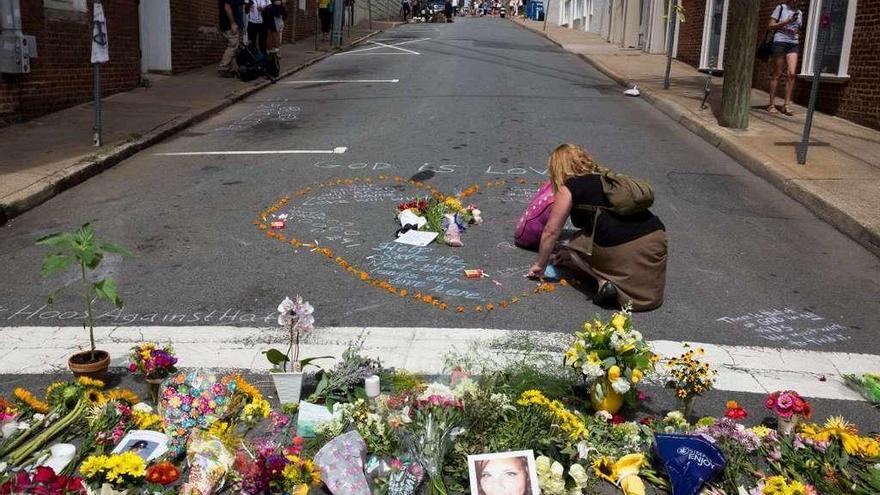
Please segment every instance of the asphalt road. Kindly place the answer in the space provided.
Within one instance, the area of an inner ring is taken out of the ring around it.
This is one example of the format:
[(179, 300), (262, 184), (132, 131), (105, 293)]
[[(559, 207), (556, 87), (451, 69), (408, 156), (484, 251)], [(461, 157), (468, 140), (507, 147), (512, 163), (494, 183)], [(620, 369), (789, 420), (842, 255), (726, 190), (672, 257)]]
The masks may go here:
[[(32, 245), (37, 237), (92, 221), (100, 236), (135, 250), (132, 259), (108, 258), (104, 271), (115, 276), (126, 304), (124, 312), (105, 315), (98, 324), (189, 325), (259, 325), (285, 295), (299, 293), (316, 305), (318, 325), (458, 327), (569, 331), (599, 311), (583, 293), (571, 287), (529, 297), (505, 309), (498, 304), (536, 286), (521, 277), (536, 255), (511, 246), (516, 219), (546, 174), (547, 153), (562, 142), (579, 143), (610, 168), (651, 180), (658, 194), (654, 210), (666, 224), (671, 243), (665, 305), (635, 318), (648, 338), (879, 354), (880, 266), (878, 259), (784, 195), (641, 100), (622, 96), (622, 89), (586, 63), (536, 35), (501, 19), (462, 19), (453, 24), (403, 25), (348, 53), (338, 54), (295, 75), (291, 80), (313, 83), (280, 83), (60, 195), (0, 228), (0, 326), (57, 326), (81, 307), (73, 292), (60, 297), (53, 308), (42, 308), (46, 295), (60, 283), (73, 284), (75, 274), (44, 280), (38, 274), (46, 249)], [(406, 182), (411, 176), (451, 195), (478, 183), (481, 189), (468, 199), (482, 209), (485, 222), (463, 233), (464, 248), (432, 247), (407, 251), (388, 247), (397, 228), (393, 210), (397, 201), (425, 193)], [(313, 242), (378, 278), (440, 298), (451, 306), (445, 311), (371, 287), (321, 255), (269, 238), (254, 224), (261, 212), (287, 195), (293, 196), (277, 213), (289, 214), (284, 234)], [(484, 268), (492, 279), (463, 280), (461, 268)], [(277, 153), (282, 150), (332, 150), (345, 147), (344, 154)], [(169, 156), (157, 154), (244, 151), (267, 153)], [(352, 179), (352, 183), (320, 187), (334, 179)], [(851, 405), (866, 417), (870, 408)], [(492, 303), (495, 311), (473, 311)], [(304, 197), (292, 194), (312, 186)]]

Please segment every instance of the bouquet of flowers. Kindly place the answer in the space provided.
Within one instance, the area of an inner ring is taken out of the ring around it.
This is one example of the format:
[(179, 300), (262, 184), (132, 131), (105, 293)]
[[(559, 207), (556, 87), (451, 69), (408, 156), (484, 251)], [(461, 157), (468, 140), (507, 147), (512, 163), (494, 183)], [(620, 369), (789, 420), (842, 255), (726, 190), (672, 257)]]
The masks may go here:
[(137, 454), (132, 452), (126, 452), (121, 454), (89, 456), (80, 467), (80, 471), (86, 483), (97, 493), (104, 495), (109, 495), (121, 492), (123, 493), (142, 484), (144, 480), (146, 469), (145, 461)]
[[(442, 477), (442, 471), (447, 454), (450, 450), (455, 439), (464, 432), (462, 416), (463, 402), (452, 395), (423, 394), (412, 401), (409, 411), (411, 422), (404, 425), (403, 436), (404, 442), (411, 456), (424, 467), (430, 479), (427, 494), (432, 495), (447, 495), (448, 491)], [(432, 390), (428, 387), (427, 394)]]
[(145, 474), (145, 480), (151, 485), (148, 489), (148, 493), (152, 495), (168, 493), (173, 493), (172, 489), (166, 488), (170, 485), (176, 482), (180, 477), (180, 472), (176, 466), (170, 462), (166, 461), (162, 461), (147, 467)]
[(57, 475), (51, 467), (40, 466), (31, 474), (24, 470), (18, 471), (11, 478), (0, 485), (0, 494), (29, 494), (54, 495), (86, 495), (86, 489), (80, 477), (73, 477), (62, 475)]
[(160, 348), (157, 343), (145, 342), (133, 347), (132, 347), (129, 355), (130, 363), (128, 368), (130, 373), (138, 373), (148, 380), (161, 380), (177, 371), (176, 367), (177, 359), (174, 355), (173, 347), (169, 344)]
[(636, 385), (647, 375), (654, 371), (655, 364), (659, 359), (651, 350), (641, 333), (632, 328), (631, 314), (628, 308), (614, 314), (608, 323), (598, 319), (585, 323), (582, 332), (576, 332), (574, 341), (565, 353), (565, 364), (573, 368), (587, 380), (594, 383), (592, 398), (594, 405), (597, 409), (605, 409), (600, 405), (610, 390), (625, 397), (631, 403), (635, 403), (637, 399)]
[(413, 219), (420, 230), (426, 230), (436, 232), (441, 235), (446, 243), (453, 246), (461, 246), (459, 233), (465, 230), (469, 224), (478, 224), (482, 222), (481, 212), (475, 205), (471, 204), (465, 207), (459, 198), (454, 196), (445, 197), (439, 194), (432, 197), (423, 199), (419, 198), (398, 204), (396, 211), (399, 219), (413, 217), (401, 216), (405, 211), (425, 220)]
[(694, 400), (699, 396), (712, 389), (718, 371), (710, 369), (709, 363), (701, 361), (697, 358), (705, 353), (703, 348), (688, 350), (680, 356), (669, 358), (665, 364), (668, 374), (668, 378), (665, 386), (675, 391), (677, 398), (682, 402), (684, 417), (690, 417)]
[(796, 391), (790, 390), (784, 391), (776, 391), (769, 394), (764, 402), (765, 408), (772, 412), (776, 413), (779, 427), (780, 433), (787, 435), (791, 433), (801, 417), (808, 420), (812, 417), (812, 408), (811, 404), (802, 398)]
[(259, 495), (265, 493), (285, 493), (296, 494), (308, 492), (308, 487), (320, 485), (321, 481), (320, 473), (312, 461), (300, 456), (303, 442), (300, 437), (294, 437), (293, 441), (287, 445), (267, 439), (263, 439), (253, 442), (250, 448), (242, 448), (237, 452), (234, 463), (234, 467), (240, 478), (239, 482), (242, 495)]

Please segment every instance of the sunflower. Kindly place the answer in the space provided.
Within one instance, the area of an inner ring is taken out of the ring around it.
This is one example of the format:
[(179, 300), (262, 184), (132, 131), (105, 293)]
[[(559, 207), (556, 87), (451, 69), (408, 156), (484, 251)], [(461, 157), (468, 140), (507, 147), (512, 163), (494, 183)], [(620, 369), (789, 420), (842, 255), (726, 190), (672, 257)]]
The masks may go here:
[(617, 480), (617, 475), (615, 467), (615, 463), (613, 459), (607, 456), (603, 456), (595, 460), (593, 464), (593, 469), (596, 476), (610, 482), (611, 483), (616, 484)]
[(137, 394), (132, 391), (128, 389), (114, 389), (106, 392), (106, 399), (109, 401), (113, 401), (120, 400), (126, 402), (131, 405), (139, 403), (140, 399)]
[(76, 380), (78, 384), (84, 387), (89, 388), (103, 389), (105, 386), (104, 382), (100, 380), (90, 378), (85, 376), (81, 376)]
[(87, 400), (91, 403), (99, 406), (105, 404), (107, 400), (103, 393), (98, 390), (89, 390), (86, 395)]
[(14, 396), (20, 401), (38, 413), (48, 413), (49, 409), (49, 405), (46, 403), (38, 399), (30, 392), (18, 386), (13, 392)]
[(236, 389), (242, 392), (248, 396), (253, 400), (255, 400), (262, 397), (261, 392), (254, 386), (247, 381), (240, 375), (233, 375), (233, 379), (235, 380), (236, 384)]

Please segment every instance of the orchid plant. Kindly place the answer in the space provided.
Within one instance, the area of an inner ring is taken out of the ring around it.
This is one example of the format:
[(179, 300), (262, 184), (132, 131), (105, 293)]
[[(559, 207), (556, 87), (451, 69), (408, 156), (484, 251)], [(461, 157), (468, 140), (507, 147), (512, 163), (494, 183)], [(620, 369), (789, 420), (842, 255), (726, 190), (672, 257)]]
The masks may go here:
[(297, 296), (295, 301), (287, 297), (280, 303), (277, 309), (279, 313), (278, 324), (286, 329), (288, 334), (288, 347), (285, 353), (273, 348), (263, 352), (269, 361), (273, 366), (272, 372), (300, 372), (313, 361), (331, 357), (327, 356), (316, 357), (300, 360), (300, 343), (304, 333), (314, 329), (314, 307), (309, 303), (303, 300), (301, 296)]

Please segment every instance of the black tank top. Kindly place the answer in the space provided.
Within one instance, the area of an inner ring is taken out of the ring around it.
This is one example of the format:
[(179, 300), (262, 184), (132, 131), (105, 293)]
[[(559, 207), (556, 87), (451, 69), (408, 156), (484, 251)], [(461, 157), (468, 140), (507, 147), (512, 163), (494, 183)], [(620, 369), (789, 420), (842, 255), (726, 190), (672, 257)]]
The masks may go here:
[(595, 211), (596, 206), (606, 207), (610, 206), (604, 194), (599, 176), (595, 174), (583, 175), (565, 180), (565, 185), (571, 191), (572, 197), (571, 219), (574, 226), (589, 232), (594, 231), (593, 242), (597, 245), (605, 247), (617, 246), (644, 236), (658, 230), (665, 230), (665, 226), (649, 209), (632, 215), (620, 215), (608, 210), (603, 210), (599, 216), (597, 224), (593, 231), (593, 222)]

